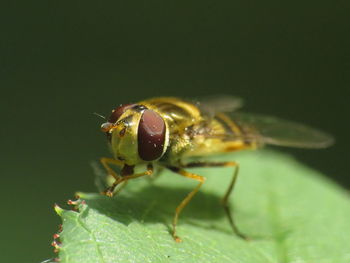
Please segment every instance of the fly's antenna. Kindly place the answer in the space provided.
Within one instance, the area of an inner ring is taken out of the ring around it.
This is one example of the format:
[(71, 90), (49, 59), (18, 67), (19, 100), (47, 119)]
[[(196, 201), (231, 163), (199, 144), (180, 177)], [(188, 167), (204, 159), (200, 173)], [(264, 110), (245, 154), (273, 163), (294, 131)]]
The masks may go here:
[(105, 120), (106, 120), (106, 117), (102, 115), (95, 112), (93, 112), (93, 114)]

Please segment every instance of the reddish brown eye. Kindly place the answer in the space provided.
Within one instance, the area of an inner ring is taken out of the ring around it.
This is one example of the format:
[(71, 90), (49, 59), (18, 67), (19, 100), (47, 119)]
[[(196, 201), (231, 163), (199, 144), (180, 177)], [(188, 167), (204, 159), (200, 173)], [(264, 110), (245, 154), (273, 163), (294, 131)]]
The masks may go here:
[(146, 161), (150, 161), (158, 159), (162, 155), (165, 139), (165, 132), (166, 128), (165, 123), (161, 116), (157, 113), (151, 110), (146, 109), (143, 113), (139, 124), (138, 131), (138, 151), (140, 158)]
[(120, 117), (125, 111), (134, 106), (136, 105), (134, 104), (124, 104), (114, 109), (108, 120), (108, 122), (113, 123), (117, 122)]

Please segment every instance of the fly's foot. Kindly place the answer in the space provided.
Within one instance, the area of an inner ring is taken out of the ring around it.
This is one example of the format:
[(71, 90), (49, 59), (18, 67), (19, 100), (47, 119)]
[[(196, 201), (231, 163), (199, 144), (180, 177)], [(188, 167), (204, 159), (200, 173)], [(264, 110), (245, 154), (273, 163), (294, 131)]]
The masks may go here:
[(176, 225), (173, 225), (173, 229), (172, 236), (175, 242), (179, 243), (183, 241), (182, 240), (178, 235), (177, 237), (176, 230)]
[(246, 241), (250, 241), (252, 239), (246, 235), (239, 232), (240, 233), (234, 233), (239, 236), (237, 237), (239, 237), (244, 240)]
[(103, 190), (102, 194), (108, 196), (109, 197), (113, 197), (114, 193), (114, 188), (110, 188), (112, 187), (108, 188), (104, 191)]
[(182, 242), (182, 239), (179, 237), (175, 235), (173, 235), (173, 237), (175, 241), (175, 242), (180, 243)]

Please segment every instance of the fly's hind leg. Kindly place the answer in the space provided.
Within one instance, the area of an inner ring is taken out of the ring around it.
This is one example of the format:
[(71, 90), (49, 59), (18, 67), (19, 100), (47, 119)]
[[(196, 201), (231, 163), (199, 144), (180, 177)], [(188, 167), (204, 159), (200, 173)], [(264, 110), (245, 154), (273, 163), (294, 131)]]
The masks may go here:
[(231, 194), (235, 185), (238, 176), (239, 168), (239, 164), (236, 162), (230, 161), (232, 162), (199, 162), (189, 163), (184, 166), (189, 168), (194, 167), (234, 167), (233, 177), (232, 178), (228, 188), (224, 196), (221, 201), (230, 224), (233, 231), (236, 235), (243, 239), (244, 239), (248, 240), (249, 238), (245, 235), (239, 231), (238, 227), (236, 225), (233, 217), (231, 211), (228, 201)]
[(199, 183), (182, 201), (177, 207), (175, 213), (175, 215), (173, 219), (173, 231), (172, 235), (175, 241), (178, 242), (182, 242), (181, 238), (177, 236), (176, 229), (178, 218), (181, 212), (185, 206), (189, 203), (192, 198), (198, 191), (206, 179), (205, 177), (188, 172), (182, 169), (177, 167), (169, 166), (167, 168), (176, 173), (185, 177), (193, 179), (199, 182)]

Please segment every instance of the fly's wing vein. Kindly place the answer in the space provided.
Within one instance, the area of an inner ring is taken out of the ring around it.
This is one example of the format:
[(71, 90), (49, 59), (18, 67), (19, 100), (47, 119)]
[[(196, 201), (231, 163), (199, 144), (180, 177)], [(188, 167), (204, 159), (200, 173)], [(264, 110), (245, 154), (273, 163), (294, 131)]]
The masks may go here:
[(231, 131), (229, 132), (213, 128), (207, 126), (199, 130), (197, 134), (205, 137), (206, 138), (217, 138), (226, 141), (236, 141), (240, 140), (248, 143), (267, 144), (291, 147), (304, 148), (326, 148), (334, 143), (334, 138), (330, 135), (326, 133), (299, 123), (293, 122), (270, 116), (256, 114), (232, 112), (231, 114), (227, 115), (237, 127), (239, 127), (240, 132), (236, 133)]
[(226, 95), (217, 95), (219, 96), (214, 96), (201, 98), (196, 100), (194, 100), (194, 104), (198, 107), (203, 115), (204, 116), (209, 119), (214, 118), (217, 113), (220, 113), (225, 112), (223, 113), (233, 112), (237, 110), (243, 106), (243, 99), (237, 97)]
[(296, 122), (284, 120), (276, 117), (247, 113), (232, 113), (230, 118), (241, 127), (243, 131), (242, 136), (250, 140), (250, 138), (259, 140), (262, 144), (268, 144), (301, 148), (326, 148), (334, 143), (334, 138), (330, 135), (326, 133), (302, 124)]

